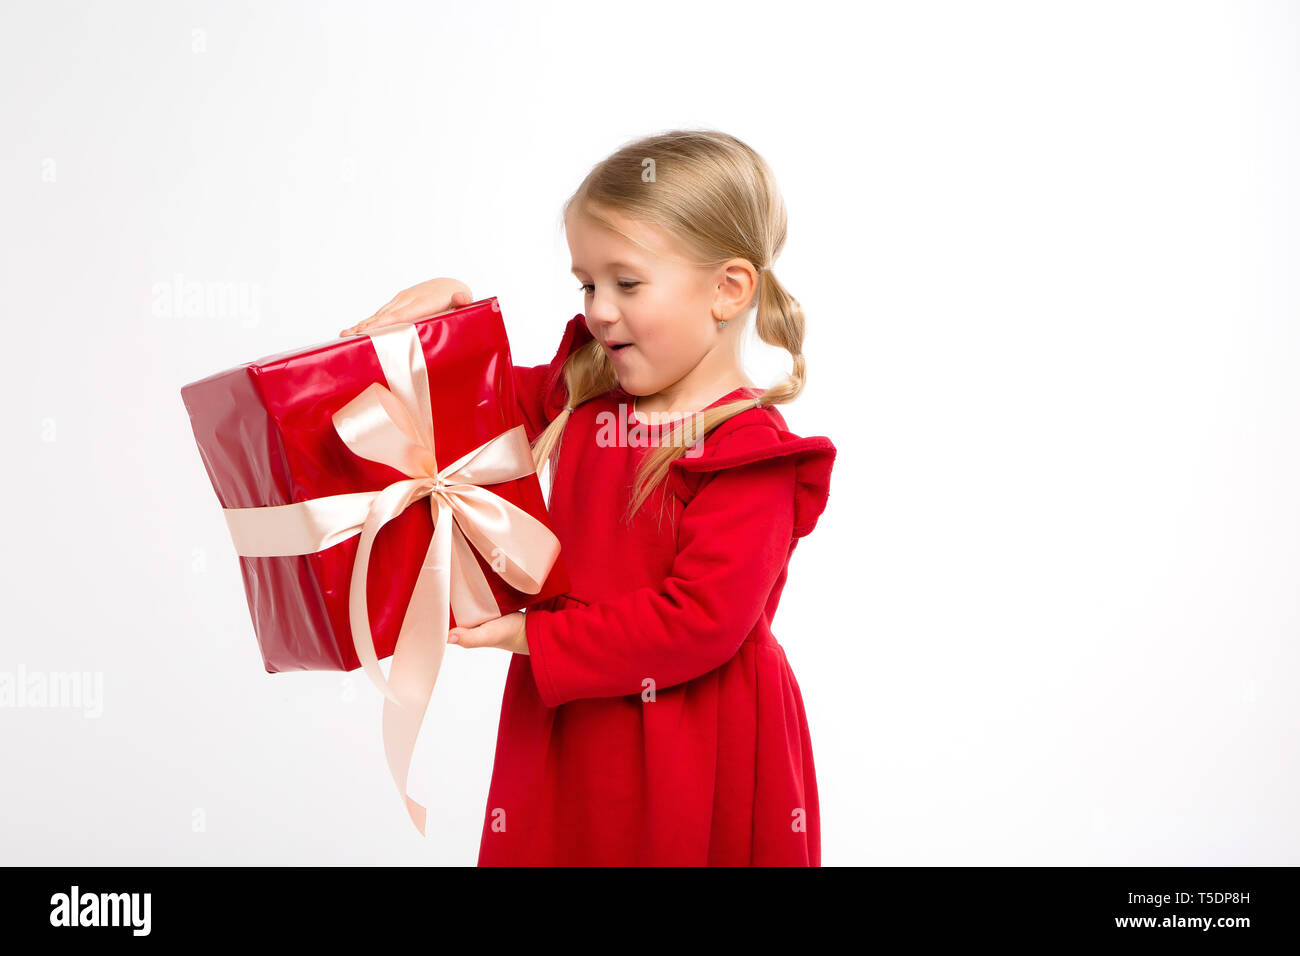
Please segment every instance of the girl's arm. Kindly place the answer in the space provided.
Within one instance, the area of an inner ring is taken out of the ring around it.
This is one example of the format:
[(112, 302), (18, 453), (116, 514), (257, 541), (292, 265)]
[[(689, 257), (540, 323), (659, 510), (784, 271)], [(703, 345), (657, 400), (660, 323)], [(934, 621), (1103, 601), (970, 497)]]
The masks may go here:
[[(649, 680), (660, 689), (683, 683), (717, 668), (735, 655), (757, 622), (784, 567), (794, 538), (797, 455), (777, 454), (713, 473), (683, 510), (679, 530), (679, 550), (667, 577), (658, 588), (641, 587), (607, 601), (553, 611), (529, 610), (524, 617), (531, 669), (543, 702), (551, 708), (575, 699), (640, 694)], [(742, 429), (742, 433), (771, 432), (775, 430), (761, 426)]]

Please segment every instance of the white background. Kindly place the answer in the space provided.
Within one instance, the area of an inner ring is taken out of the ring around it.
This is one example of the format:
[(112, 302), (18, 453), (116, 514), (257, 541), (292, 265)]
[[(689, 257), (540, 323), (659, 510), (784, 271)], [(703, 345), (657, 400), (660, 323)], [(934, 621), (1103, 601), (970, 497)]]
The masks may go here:
[[(745, 139), (773, 165), (790, 210), (789, 243), (774, 269), (807, 311), (808, 389), (784, 414), (795, 433), (828, 435), (839, 448), (828, 511), (796, 551), (775, 628), (803, 689), (815, 752), (826, 864), (1298, 864), (1298, 510), (1298, 7), (1290, 3), (1090, 3), (699, 4), (9, 3), (0, 16), (0, 273), (5, 324), (5, 514), (3, 672), (99, 674), (103, 710), (0, 708), (0, 862), (54, 864), (475, 863), (508, 655), (451, 648), (417, 755), (414, 792), (429, 803), (429, 838), (411, 828), (382, 758), (379, 695), (362, 674), (263, 672), (232, 547), (180, 401), (181, 385), (250, 359), (327, 340), (418, 280), (448, 274), (501, 301), (517, 363), (549, 361), (566, 321), (583, 308), (560, 227), (560, 206), (591, 166), (628, 139), (674, 127), (716, 127)], [(211, 289), (232, 282), (256, 295), (255, 309), (167, 310), (158, 291), (179, 278)], [(756, 345), (748, 370), (771, 384), (789, 365)]]

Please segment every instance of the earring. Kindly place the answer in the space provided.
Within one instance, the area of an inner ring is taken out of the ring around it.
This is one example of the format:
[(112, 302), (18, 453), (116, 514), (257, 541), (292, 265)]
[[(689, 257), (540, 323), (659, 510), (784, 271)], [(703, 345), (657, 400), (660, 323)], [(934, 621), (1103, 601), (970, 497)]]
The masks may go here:
[(718, 320), (717, 325), (719, 330), (726, 328), (727, 321), (726, 319)]

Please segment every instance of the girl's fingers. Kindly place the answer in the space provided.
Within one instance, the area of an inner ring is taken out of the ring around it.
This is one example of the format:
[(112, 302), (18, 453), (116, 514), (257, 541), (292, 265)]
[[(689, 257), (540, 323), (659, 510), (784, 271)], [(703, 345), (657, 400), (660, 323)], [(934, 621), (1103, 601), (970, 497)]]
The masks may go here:
[(472, 302), (472, 294), (466, 291), (456, 291), (451, 297), (448, 307), (438, 310), (430, 310), (429, 298), (400, 294), (386, 304), (370, 317), (340, 332), (341, 337), (389, 325), (413, 321), (423, 318), (442, 314), (464, 306)]
[(389, 310), (389, 306), (385, 307), (370, 317), (343, 331), (339, 335), (344, 336), (367, 330), (407, 320), (400, 317), (402, 313)]
[(396, 306), (401, 297), (401, 293), (384, 305), (369, 317), (343, 330), (339, 336), (344, 336), (358, 332), (373, 326), (373, 324), (382, 319), (392, 308)]
[(497, 618), (472, 627), (457, 627), (449, 629), (448, 643), (458, 644), (466, 648), (498, 646), (500, 636), (498, 622), (503, 619)]

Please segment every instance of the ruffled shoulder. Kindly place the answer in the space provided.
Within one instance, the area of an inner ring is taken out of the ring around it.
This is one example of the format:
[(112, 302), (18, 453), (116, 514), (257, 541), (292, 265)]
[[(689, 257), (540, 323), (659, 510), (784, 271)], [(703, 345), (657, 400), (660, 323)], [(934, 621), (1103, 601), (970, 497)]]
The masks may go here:
[(569, 320), (554, 358), (548, 365), (542, 393), (543, 407), (548, 421), (553, 419), (567, 406), (568, 396), (563, 377), (563, 367), (569, 356), (594, 338), (586, 323), (584, 314), (580, 313)]
[(837, 448), (824, 436), (801, 437), (790, 432), (778, 411), (770, 406), (745, 410), (729, 419), (705, 437), (700, 455), (677, 458), (670, 467), (668, 480), (672, 491), (685, 501), (690, 501), (710, 475), (725, 469), (741, 467), (757, 462), (785, 458), (793, 459), (796, 466), (794, 537), (803, 537), (812, 531), (828, 503), (831, 474)]

